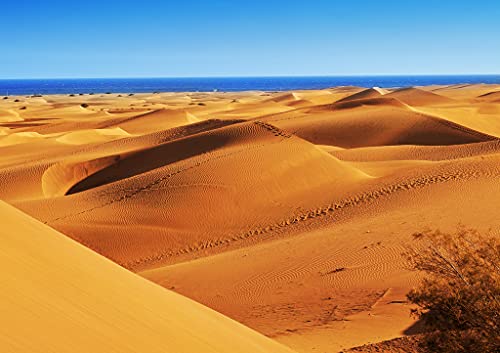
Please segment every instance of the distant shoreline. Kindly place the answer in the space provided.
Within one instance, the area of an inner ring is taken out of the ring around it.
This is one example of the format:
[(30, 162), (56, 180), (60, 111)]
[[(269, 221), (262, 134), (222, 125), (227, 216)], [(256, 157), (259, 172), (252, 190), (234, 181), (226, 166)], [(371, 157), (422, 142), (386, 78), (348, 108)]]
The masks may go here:
[(500, 84), (500, 75), (368, 75), (366, 76), (309, 76), (269, 77), (241, 77), (159, 78), (93, 78), (71, 79), (0, 79), (0, 96), (75, 94), (86, 94), (93, 93), (97, 94), (110, 93), (117, 94), (167, 92), (215, 92), (272, 91), (307, 90), (312, 90), (343, 86), (376, 87), (396, 87), (463, 84)]

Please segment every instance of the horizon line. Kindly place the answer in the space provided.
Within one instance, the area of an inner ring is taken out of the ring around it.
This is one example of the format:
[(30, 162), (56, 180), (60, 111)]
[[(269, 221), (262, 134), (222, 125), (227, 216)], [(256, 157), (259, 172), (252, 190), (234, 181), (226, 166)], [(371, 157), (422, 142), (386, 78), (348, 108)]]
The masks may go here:
[(405, 77), (425, 77), (423, 76), (432, 77), (465, 76), (500, 76), (500, 73), (446, 73), (441, 74), (437, 73), (392, 73), (388, 74), (380, 73), (372, 73), (368, 74), (349, 74), (301, 75), (236, 75), (232, 76), (228, 75), (216, 76), (218, 75), (200, 76), (124, 76), (80, 77), (22, 77), (0, 78), (0, 81), (9, 80), (82, 80), (105, 79), (208, 79), (212, 78), (216, 79), (233, 78), (308, 78), (345, 77)]

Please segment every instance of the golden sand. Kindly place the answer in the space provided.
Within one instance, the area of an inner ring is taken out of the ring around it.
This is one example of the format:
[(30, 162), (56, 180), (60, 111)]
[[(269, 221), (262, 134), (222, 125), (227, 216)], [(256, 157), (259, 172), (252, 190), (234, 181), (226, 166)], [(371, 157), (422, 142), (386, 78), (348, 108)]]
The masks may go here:
[[(315, 91), (216, 93), (163, 93), (159, 94), (11, 97), (0, 101), (0, 198), (12, 206), (1, 205), (2, 232), (1, 265), (9, 276), (1, 296), (7, 315), (1, 315), (0, 338), (13, 352), (54, 351), (70, 351), (267, 352), (287, 351), (278, 341), (297, 352), (336, 351), (404, 336), (413, 324), (404, 295), (420, 279), (406, 268), (402, 254), (413, 233), (429, 228), (449, 230), (460, 224), (499, 235), (500, 169), (500, 85), (463, 85), (390, 89), (343, 87)], [(125, 269), (84, 248), (89, 248), (120, 265)], [(69, 334), (57, 334), (56, 329), (67, 327)], [(26, 334), (34, 339), (21, 343)]]

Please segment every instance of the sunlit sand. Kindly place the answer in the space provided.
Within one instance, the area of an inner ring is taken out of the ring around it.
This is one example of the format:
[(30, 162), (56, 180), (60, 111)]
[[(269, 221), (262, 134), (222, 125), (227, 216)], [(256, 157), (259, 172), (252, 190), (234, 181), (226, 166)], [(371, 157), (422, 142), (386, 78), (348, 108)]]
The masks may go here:
[(314, 91), (217, 93), (103, 94), (76, 96), (10, 97), (0, 100), (0, 190), (2, 225), (0, 229), (0, 261), (4, 276), (0, 295), (2, 347), (13, 352), (102, 352), (335, 352), (368, 344), (366, 351), (381, 349), (415, 331), (405, 295), (420, 280), (417, 274), (407, 269), (402, 254), (413, 233), (429, 228), (452, 230), (459, 224), (500, 235), (500, 85), (457, 85), (393, 89), (342, 87)]

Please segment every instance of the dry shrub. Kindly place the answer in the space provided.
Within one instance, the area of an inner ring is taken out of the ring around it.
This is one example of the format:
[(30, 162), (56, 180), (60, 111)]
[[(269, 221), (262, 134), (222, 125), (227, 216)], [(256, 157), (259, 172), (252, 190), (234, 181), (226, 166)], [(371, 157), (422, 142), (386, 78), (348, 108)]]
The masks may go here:
[(429, 231), (414, 235), (419, 244), (407, 253), (411, 268), (425, 273), (426, 275), (419, 287), (408, 293), (408, 299), (420, 308), (413, 310), (413, 314), (420, 318), (429, 332), (420, 343), (425, 352), (500, 352), (500, 243), (497, 237), (481, 235), (475, 230), (459, 228), (456, 233), (451, 234), (438, 231)]

